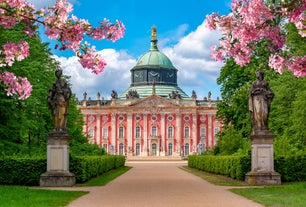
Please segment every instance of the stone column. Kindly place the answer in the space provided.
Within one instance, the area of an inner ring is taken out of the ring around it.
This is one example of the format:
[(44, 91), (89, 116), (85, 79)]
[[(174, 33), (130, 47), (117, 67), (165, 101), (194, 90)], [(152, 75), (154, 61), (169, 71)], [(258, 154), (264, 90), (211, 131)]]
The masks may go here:
[(102, 141), (101, 126), (102, 128), (101, 119), (101, 115), (98, 115), (97, 113), (96, 118), (96, 144), (101, 147), (102, 145)]
[(210, 114), (208, 114), (208, 126), (207, 137), (208, 141), (207, 139), (208, 146), (207, 147), (213, 148), (212, 143), (213, 135), (212, 120), (212, 115)]
[(144, 124), (143, 129), (144, 129), (143, 133), (144, 143), (143, 150), (142, 154), (145, 156), (146, 156), (150, 155), (148, 153), (148, 139), (147, 128), (148, 122), (147, 118), (147, 114), (143, 114)]
[(197, 126), (197, 114), (195, 113), (193, 113), (192, 116), (193, 117), (192, 122), (192, 130), (193, 128), (192, 132), (193, 142), (192, 141), (193, 145), (192, 147), (191, 145), (192, 154), (196, 154), (197, 142), (197, 134), (198, 136), (197, 129), (198, 131)]
[(116, 125), (116, 114), (112, 113), (111, 116), (111, 139), (110, 154), (116, 154), (116, 130), (117, 132)]
[(165, 114), (161, 114), (161, 131), (160, 136), (161, 134), (160, 145), (161, 149), (160, 150), (160, 156), (165, 156), (165, 147), (167, 147), (163, 145), (165, 145), (165, 140), (166, 136), (165, 131)]
[(45, 187), (66, 187), (73, 186), (76, 182), (74, 174), (69, 172), (69, 142), (71, 138), (67, 133), (57, 132), (51, 132), (47, 138), (47, 172), (41, 175), (40, 180), (40, 186)]
[(176, 135), (175, 139), (177, 140), (176, 144), (177, 142), (176, 148), (175, 150), (177, 155), (181, 155), (182, 151), (181, 147), (183, 143), (181, 143), (181, 122), (182, 124), (181, 116), (180, 114), (176, 114)]
[(128, 148), (127, 146), (128, 151), (127, 154), (128, 156), (132, 156), (132, 144), (133, 146), (132, 139), (132, 133), (134, 129), (133, 130), (132, 121), (132, 114), (128, 113), (127, 116), (127, 142)]

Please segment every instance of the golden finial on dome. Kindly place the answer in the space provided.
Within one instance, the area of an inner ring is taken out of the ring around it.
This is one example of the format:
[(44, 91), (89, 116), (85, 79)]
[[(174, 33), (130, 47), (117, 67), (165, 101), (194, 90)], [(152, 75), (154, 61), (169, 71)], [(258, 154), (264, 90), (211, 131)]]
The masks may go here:
[(156, 32), (156, 27), (154, 24), (152, 27), (152, 35), (151, 36), (152, 40), (156, 40), (157, 37)]

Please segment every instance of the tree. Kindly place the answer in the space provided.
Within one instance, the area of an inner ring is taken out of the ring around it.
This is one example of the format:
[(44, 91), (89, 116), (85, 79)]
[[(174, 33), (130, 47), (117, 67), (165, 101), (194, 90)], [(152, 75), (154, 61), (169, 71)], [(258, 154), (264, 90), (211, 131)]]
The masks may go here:
[(216, 60), (223, 60), (226, 58), (233, 57), (236, 63), (241, 66), (244, 66), (250, 62), (252, 56), (256, 50), (256, 46), (265, 42), (271, 52), (269, 59), (269, 66), (281, 74), (287, 68), (295, 73), (293, 74), (298, 77), (306, 76), (306, 56), (295, 55), (286, 50), (284, 50), (285, 46), (286, 33), (282, 30), (284, 24), (288, 21), (294, 23), (298, 30), (299, 35), (305, 38), (306, 36), (306, 28), (305, 24), (306, 18), (306, 1), (304, 0), (269, 1), (257, 0), (232, 0), (232, 10), (230, 14), (222, 16), (220, 16), (216, 13), (206, 17), (206, 24), (211, 29), (218, 29), (222, 32), (223, 36), (219, 43), (219, 47), (213, 47), (212, 49), (215, 53), (211, 56)]
[[(93, 73), (97, 74), (102, 72), (106, 64), (102, 57), (95, 52), (95, 47), (91, 47), (87, 42), (83, 43), (84, 35), (98, 40), (105, 39), (115, 41), (122, 37), (124, 33), (124, 25), (118, 20), (114, 24), (105, 19), (100, 22), (100, 26), (95, 28), (84, 19), (80, 19), (73, 15), (70, 17), (72, 10), (72, 5), (65, 0), (57, 0), (56, 4), (52, 7), (44, 8), (38, 10), (31, 4), (23, 0), (2, 0), (0, 3), (0, 25), (5, 29), (9, 29), (18, 24), (22, 24), (24, 29), (25, 34), (31, 37), (38, 29), (40, 24), (45, 28), (45, 34), (51, 39), (56, 39), (59, 43), (55, 49), (66, 50), (71, 50), (75, 53), (83, 67), (91, 69)], [(29, 98), (32, 88), (27, 78), (17, 77), (11, 72), (6, 71), (8, 67), (12, 66), (15, 60), (20, 61), (29, 56), (29, 44), (25, 41), (19, 42), (5, 42), (0, 49), (0, 66), (2, 70), (0, 74), (0, 80), (5, 86), (5, 90), (8, 96), (17, 94), (22, 99)]]
[(30, 37), (24, 34), (22, 31), (25, 27), (22, 25), (17, 25), (12, 29), (6, 29), (0, 28), (0, 45), (8, 41), (18, 41), (23, 40), (27, 41), (30, 46), (30, 51), (31, 55), (23, 61), (17, 62), (9, 68), (11, 71), (19, 76), (26, 76), (30, 82), (31, 81), (33, 90), (31, 97), (23, 101), (19, 99), (17, 95), (15, 95), (8, 97), (5, 92), (6, 87), (2, 82), (0, 85), (1, 88), (0, 93), (0, 142), (4, 145), (6, 154), (10, 154), (27, 151), (33, 152), (33, 151), (41, 149), (45, 150), (45, 138), (51, 126), (52, 122), (51, 115), (46, 103), (46, 97), (48, 96), (48, 92), (52, 84), (55, 80), (54, 72), (59, 66), (51, 56), (50, 49), (48, 49), (48, 44), (44, 43), (42, 44), (37, 34)]
[[(265, 49), (265, 44), (261, 44), (254, 52), (248, 65), (242, 67), (236, 64), (233, 59), (228, 59), (221, 70), (220, 77), (216, 80), (221, 86), (221, 93), (223, 101), (218, 104), (218, 109), (217, 114), (224, 124), (224, 128), (218, 139), (217, 148), (220, 154), (233, 153), (240, 151), (247, 152), (247, 148), (243, 140), (251, 133), (250, 119), (248, 109), (248, 94), (251, 83), (255, 80), (254, 71), (260, 67), (267, 67), (268, 63), (265, 58), (269, 56), (269, 51)], [(270, 86), (275, 95), (271, 107), (271, 111), (269, 119), (269, 129), (276, 135), (275, 144), (275, 151), (277, 155), (293, 154), (305, 151), (306, 136), (306, 131), (303, 125), (306, 121), (306, 111), (304, 106), (306, 105), (306, 84), (305, 77), (296, 78), (291, 71), (284, 72), (282, 75), (276, 73), (272, 70), (267, 69), (265, 79), (270, 82)], [(297, 30), (293, 24), (289, 24), (286, 30), (287, 34), (286, 44), (291, 53), (295, 55), (306, 55), (306, 50), (304, 50), (306, 40), (299, 35)]]

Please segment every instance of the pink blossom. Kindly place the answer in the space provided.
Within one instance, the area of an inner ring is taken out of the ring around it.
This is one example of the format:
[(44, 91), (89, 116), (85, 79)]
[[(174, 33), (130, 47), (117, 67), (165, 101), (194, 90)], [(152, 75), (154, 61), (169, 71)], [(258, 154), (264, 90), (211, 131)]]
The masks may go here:
[(5, 44), (2, 46), (3, 50), (1, 53), (4, 54), (4, 64), (6, 64), (11, 67), (15, 60), (20, 61), (22, 60), (29, 55), (29, 46), (27, 42), (23, 41), (19, 43), (18, 44), (10, 42)]
[(298, 77), (306, 76), (306, 56), (295, 56), (297, 57), (293, 57), (292, 60), (288, 65), (289, 70), (293, 71), (295, 76)]
[(287, 61), (281, 56), (277, 53), (274, 54), (269, 57), (269, 67), (273, 68), (274, 69), (279, 73), (282, 74), (283, 70), (287, 67)]
[(10, 72), (2, 72), (0, 75), (0, 82), (3, 82), (7, 87), (5, 90), (8, 96), (18, 95), (19, 97), (19, 99), (23, 100), (27, 98), (31, 95), (32, 87), (27, 78), (17, 77), (12, 73)]
[(214, 30), (216, 29), (216, 23), (215, 18), (219, 16), (218, 15), (217, 13), (213, 13), (210, 15), (206, 15), (205, 24), (209, 29)]
[(115, 41), (123, 37), (125, 28), (123, 24), (119, 21), (117, 19), (115, 24), (109, 22), (109, 20), (105, 19), (101, 22), (99, 23), (102, 25), (97, 28), (92, 29), (89, 34), (95, 39), (99, 40), (102, 39), (106, 39), (110, 40)]
[(102, 57), (98, 54), (95, 52), (95, 48), (93, 47), (89, 48), (86, 48), (84, 54), (79, 55), (79, 61), (84, 68), (86, 68), (91, 69), (93, 73), (98, 74), (100, 74), (104, 69), (106, 65), (106, 63)]

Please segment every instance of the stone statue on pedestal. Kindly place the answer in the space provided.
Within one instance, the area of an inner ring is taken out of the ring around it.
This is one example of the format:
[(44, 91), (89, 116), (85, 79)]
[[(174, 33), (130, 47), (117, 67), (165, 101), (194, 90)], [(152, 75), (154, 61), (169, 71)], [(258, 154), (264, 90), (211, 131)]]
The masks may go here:
[(268, 129), (268, 117), (270, 109), (270, 105), (274, 96), (274, 94), (270, 88), (268, 82), (264, 80), (264, 75), (263, 71), (256, 71), (257, 80), (253, 82), (249, 94), (249, 109), (253, 130), (253, 134), (256, 134), (261, 131), (261, 132), (269, 130)]
[(270, 88), (268, 82), (264, 80), (264, 76), (263, 71), (256, 71), (257, 80), (253, 82), (249, 94), (249, 108), (253, 131), (252, 135), (250, 136), (252, 144), (251, 153), (251, 171), (246, 174), (246, 181), (251, 185), (276, 185), (281, 184), (281, 178), (280, 174), (274, 171), (274, 159), (273, 144), (273, 140), (275, 136), (269, 131), (268, 126), (268, 118), (270, 109), (270, 105), (274, 96), (274, 94)]
[(67, 115), (68, 114), (69, 100), (71, 96), (71, 90), (66, 80), (62, 79), (61, 78), (62, 74), (62, 70), (56, 70), (55, 74), (57, 78), (56, 82), (52, 85), (52, 87), (49, 91), (49, 95), (47, 100), (49, 108), (51, 109), (54, 123), (54, 131), (66, 131)]
[(66, 127), (67, 118), (68, 112), (69, 100), (71, 96), (71, 90), (68, 84), (62, 77), (62, 70), (56, 70), (55, 74), (57, 79), (49, 91), (47, 102), (50, 109), (51, 109), (54, 123), (54, 128), (52, 132), (48, 134), (47, 139), (47, 172), (43, 173), (40, 177), (40, 186), (45, 187), (65, 187), (72, 186), (76, 183), (75, 175), (69, 172), (69, 143), (71, 139), (67, 132)]

